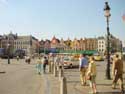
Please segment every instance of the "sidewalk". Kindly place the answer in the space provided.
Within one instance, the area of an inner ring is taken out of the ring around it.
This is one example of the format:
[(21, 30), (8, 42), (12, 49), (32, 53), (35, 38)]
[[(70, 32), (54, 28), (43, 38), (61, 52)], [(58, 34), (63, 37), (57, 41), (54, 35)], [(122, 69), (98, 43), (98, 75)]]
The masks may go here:
[(41, 91), (42, 93), (40, 94), (60, 94), (60, 83), (58, 77), (54, 77), (52, 74), (46, 73), (47, 74), (42, 74), (41, 77), (42, 77), (42, 81), (43, 85), (42, 84)]
[[(88, 92), (90, 91), (89, 82), (87, 82), (87, 86), (81, 86), (80, 82), (79, 73), (78, 69), (66, 69), (65, 71), (64, 69), (64, 74), (67, 80), (67, 94), (89, 94)], [(118, 90), (119, 86), (116, 87), (118, 88), (114, 90), (111, 88), (112, 82), (112, 80), (106, 80), (105, 77), (105, 68), (104, 66), (106, 65), (103, 66), (98, 63), (97, 64), (97, 70), (98, 72), (96, 80), (97, 84), (97, 89), (99, 93), (97, 94), (121, 94), (119, 88)], [(42, 76), (44, 83), (44, 93), (42, 94), (60, 94), (60, 83), (58, 77), (55, 77), (51, 74), (46, 74)], [(124, 88), (125, 86), (125, 72), (123, 77), (124, 79)], [(125, 66), (125, 61), (124, 64)]]
[[(119, 89), (119, 85), (118, 84), (117, 89), (113, 90), (111, 87), (112, 84), (112, 80), (106, 80), (105, 75), (105, 70), (106, 68), (104, 67), (106, 63), (104, 63), (100, 62), (102, 63), (101, 65), (99, 61), (97, 64), (97, 79), (96, 77), (97, 90), (99, 93), (97, 94), (121, 94)], [(79, 73), (78, 69), (76, 70), (72, 70), (72, 71), (68, 73), (69, 72), (65, 72), (65, 74), (67, 78), (67, 83), (68, 87), (67, 85), (68, 89), (68, 94), (88, 94), (89, 90), (90, 92), (89, 81), (87, 82), (87, 86), (81, 86), (80, 81)], [(125, 72), (123, 76), (124, 80), (124, 88), (125, 86)], [(125, 71), (125, 61), (124, 63), (124, 73)]]

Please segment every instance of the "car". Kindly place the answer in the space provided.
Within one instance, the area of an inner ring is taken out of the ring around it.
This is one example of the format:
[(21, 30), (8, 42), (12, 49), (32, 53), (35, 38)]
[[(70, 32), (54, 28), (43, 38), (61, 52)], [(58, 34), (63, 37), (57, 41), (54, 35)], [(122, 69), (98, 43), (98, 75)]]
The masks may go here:
[(72, 68), (73, 67), (73, 63), (70, 59), (69, 57), (64, 57), (64, 61), (63, 64), (64, 68)]
[(104, 61), (104, 60), (103, 56), (99, 55), (94, 55), (95, 62), (96, 61)]

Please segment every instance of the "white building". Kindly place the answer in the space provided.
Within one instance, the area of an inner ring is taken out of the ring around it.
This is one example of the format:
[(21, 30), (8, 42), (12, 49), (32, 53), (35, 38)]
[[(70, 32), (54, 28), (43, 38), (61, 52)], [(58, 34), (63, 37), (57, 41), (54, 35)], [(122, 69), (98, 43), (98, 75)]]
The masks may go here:
[[(122, 48), (122, 46), (121, 48), (122, 44), (121, 40), (120, 40), (112, 35), (110, 35), (109, 42), (109, 47), (110, 45), (109, 49), (111, 53), (118, 52), (120, 52)], [(99, 37), (98, 40), (98, 52), (102, 54), (104, 54), (107, 50), (107, 38), (105, 37)]]
[(106, 50), (106, 39), (103, 37), (99, 37), (98, 40), (98, 51), (100, 54), (104, 54)]

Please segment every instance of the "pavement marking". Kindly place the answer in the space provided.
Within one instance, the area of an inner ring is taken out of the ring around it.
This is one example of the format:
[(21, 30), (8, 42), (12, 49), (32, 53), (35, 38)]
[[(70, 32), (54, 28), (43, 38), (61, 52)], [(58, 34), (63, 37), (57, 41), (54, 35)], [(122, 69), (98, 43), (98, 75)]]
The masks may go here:
[(45, 89), (44, 90), (44, 94), (51, 94), (51, 84), (47, 76), (45, 75), (43, 75), (43, 80), (44, 78), (43, 82), (44, 80), (44, 85)]

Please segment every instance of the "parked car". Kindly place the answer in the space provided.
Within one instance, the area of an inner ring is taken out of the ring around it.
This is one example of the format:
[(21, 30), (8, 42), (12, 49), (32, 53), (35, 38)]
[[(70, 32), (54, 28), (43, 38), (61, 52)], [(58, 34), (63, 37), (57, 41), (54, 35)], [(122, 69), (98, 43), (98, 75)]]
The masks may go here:
[(94, 55), (95, 62), (96, 61), (104, 61), (104, 60), (103, 56), (99, 55)]
[(73, 63), (69, 57), (64, 57), (64, 61), (63, 64), (64, 68), (72, 68), (73, 67)]

